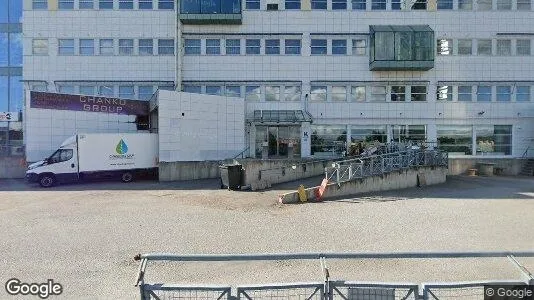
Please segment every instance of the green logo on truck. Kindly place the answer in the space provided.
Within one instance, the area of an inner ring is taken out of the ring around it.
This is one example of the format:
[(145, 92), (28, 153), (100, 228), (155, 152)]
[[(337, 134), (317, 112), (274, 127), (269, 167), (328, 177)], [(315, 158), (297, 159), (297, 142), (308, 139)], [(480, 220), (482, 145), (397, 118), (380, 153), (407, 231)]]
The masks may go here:
[(128, 147), (126, 143), (125, 143), (122, 138), (117, 145), (116, 147), (116, 151), (117, 153), (122, 155), (127, 153), (128, 151)]

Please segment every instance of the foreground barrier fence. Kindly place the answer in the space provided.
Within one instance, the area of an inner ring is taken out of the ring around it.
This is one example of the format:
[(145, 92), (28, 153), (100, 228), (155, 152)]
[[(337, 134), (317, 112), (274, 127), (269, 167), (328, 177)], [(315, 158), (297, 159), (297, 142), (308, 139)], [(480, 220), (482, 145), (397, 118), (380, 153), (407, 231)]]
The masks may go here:
[[(508, 286), (523, 287), (533, 289), (534, 283), (534, 275), (518, 262), (517, 257), (534, 257), (534, 251), (517, 251), (513, 252), (415, 252), (393, 253), (314, 253), (268, 254), (194, 255), (153, 254), (136, 255), (135, 260), (140, 262), (138, 273), (136, 277), (135, 286), (139, 287), (141, 300), (188, 299), (233, 299), (258, 300), (269, 299), (286, 300), (284, 299), (329, 300), (378, 300), (417, 299), (428, 300), (459, 299), (464, 300), (469, 299), (480, 300), (484, 299), (485, 286)], [(506, 258), (518, 269), (518, 279), (493, 280), (465, 282), (413, 283), (371, 282), (358, 282), (331, 280), (329, 270), (327, 266), (327, 259), (416, 259), (419, 258), (430, 258), (434, 259), (455, 258)], [(282, 283), (240, 286), (235, 287), (227, 286), (201, 285), (150, 284), (145, 282), (145, 273), (149, 261), (206, 262), (265, 261), (279, 261), (282, 260), (318, 260), (321, 272), (318, 276), (319, 281), (308, 283)]]

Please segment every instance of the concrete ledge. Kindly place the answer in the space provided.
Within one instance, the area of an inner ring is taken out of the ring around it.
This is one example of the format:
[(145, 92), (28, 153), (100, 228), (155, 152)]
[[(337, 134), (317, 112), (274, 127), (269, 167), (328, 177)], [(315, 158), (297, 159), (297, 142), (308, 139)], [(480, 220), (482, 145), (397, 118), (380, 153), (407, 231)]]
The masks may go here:
[(23, 178), (25, 177), (26, 167), (23, 163), (25, 161), (23, 157), (0, 157), (0, 179), (12, 179)]
[(494, 168), (497, 168), (502, 171), (501, 175), (513, 176), (518, 175), (521, 171), (524, 165), (527, 163), (528, 159), (516, 158), (487, 158), (481, 157), (463, 158), (459, 158), (449, 157), (448, 175), (457, 175), (468, 174), (470, 169), (477, 169), (477, 165), (482, 164), (487, 164), (489, 163), (494, 164)]
[[(446, 181), (447, 169), (443, 167), (421, 167), (412, 169), (396, 171), (379, 176), (368, 177), (345, 182), (340, 185), (333, 183), (328, 184), (322, 200), (326, 200), (343, 196), (355, 195), (370, 192), (392, 190), (418, 186), (418, 184), (429, 185), (443, 183)], [(287, 193), (279, 195), (279, 202), (284, 204), (299, 203), (298, 191)], [(307, 195), (308, 201), (315, 201), (315, 191), (318, 187), (304, 189)]]
[(193, 180), (200, 179), (208, 179), (219, 178), (220, 176), (219, 166), (221, 162), (217, 161), (192, 161), (188, 162), (159, 162), (159, 181), (170, 181)]

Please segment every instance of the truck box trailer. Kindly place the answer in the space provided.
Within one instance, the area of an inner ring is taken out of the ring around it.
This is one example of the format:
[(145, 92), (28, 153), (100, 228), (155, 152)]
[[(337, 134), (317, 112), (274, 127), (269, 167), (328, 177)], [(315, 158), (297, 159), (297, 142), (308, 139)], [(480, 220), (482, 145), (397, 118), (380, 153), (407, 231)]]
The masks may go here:
[(61, 145), (50, 157), (30, 165), (26, 173), (27, 180), (31, 182), (37, 182), (43, 187), (50, 187), (59, 183), (67, 183), (96, 178), (119, 178), (124, 182), (129, 182), (141, 174), (156, 175), (158, 170), (158, 134), (142, 133), (135, 133), (113, 134), (101, 133), (103, 134), (78, 134), (67, 139)]

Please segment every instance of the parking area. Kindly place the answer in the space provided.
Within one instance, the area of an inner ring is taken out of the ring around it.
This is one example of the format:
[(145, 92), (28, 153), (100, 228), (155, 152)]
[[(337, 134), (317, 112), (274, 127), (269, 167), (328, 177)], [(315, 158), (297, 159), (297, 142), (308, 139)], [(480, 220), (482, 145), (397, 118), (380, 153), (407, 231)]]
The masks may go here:
[[(13, 277), (29, 282), (43, 282), (50, 278), (64, 286), (64, 293), (57, 299), (136, 299), (138, 291), (133, 285), (138, 265), (132, 259), (135, 254), (151, 252), (194, 253), (226, 253), (356, 251), (447, 251), (532, 250), (534, 246), (534, 179), (530, 177), (476, 177), (452, 176), (445, 184), (365, 195), (336, 201), (281, 206), (276, 202), (278, 193), (296, 189), (300, 183), (287, 183), (263, 192), (233, 192), (219, 189), (218, 180), (165, 183), (147, 181), (128, 184), (109, 182), (59, 186), (51, 189), (42, 189), (17, 180), (0, 180), (0, 252), (2, 256), (2, 284)], [(488, 259), (420, 260), (362, 260), (347, 262), (332, 261), (332, 276), (341, 279), (368, 281), (424, 281), (502, 279), (519, 279), (519, 274), (506, 259)], [(307, 281), (319, 279), (319, 266), (314, 262), (289, 262), (262, 263), (160, 263), (148, 267), (147, 280), (153, 282), (168, 282), (192, 284), (244, 284)], [(528, 269), (534, 272), (534, 259), (521, 259)], [(7, 298), (6, 291), (2, 289), (0, 298)]]

